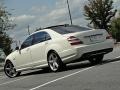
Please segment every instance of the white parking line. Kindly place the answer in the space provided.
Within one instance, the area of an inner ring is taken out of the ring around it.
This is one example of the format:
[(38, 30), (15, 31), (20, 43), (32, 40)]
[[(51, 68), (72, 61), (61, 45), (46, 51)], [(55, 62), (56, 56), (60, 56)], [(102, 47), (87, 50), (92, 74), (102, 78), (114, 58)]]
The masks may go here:
[[(116, 61), (114, 62), (110, 62), (113, 63), (119, 63), (120, 61)], [(115, 58), (118, 59), (120, 58), (120, 57), (119, 55), (118, 57)]]
[(120, 61), (116, 61), (114, 62), (110, 62), (113, 63), (120, 63)]
[(15, 82), (26, 78), (31, 77), (29, 76), (27, 77), (25, 77), (18, 79), (11, 81), (3, 83), (0, 84), (0, 86), (4, 85)]
[(120, 56), (119, 56), (115, 58), (120, 58)]
[(3, 77), (1, 74), (0, 78)]
[[(77, 74), (84, 71), (88, 70), (96, 66), (92, 66), (92, 67), (87, 68), (76, 72), (71, 74), (69, 74), (65, 76), (61, 77), (51, 81), (47, 82), (36, 87), (29, 90), (34, 90), (47, 85), (52, 83), (63, 79)], [(26, 76), (28, 77), (25, 77), (18, 79), (7, 82), (3, 83), (0, 84), (0, 86), (12, 83), (17, 81), (22, 80), (26, 78), (29, 78), (31, 76)], [(5, 79), (7, 77), (4, 77), (0, 76), (0, 79)], [(111, 63), (116, 63), (120, 62), (120, 61), (115, 61), (117, 62), (113, 62)], [(119, 56), (115, 58), (120, 58), (120, 56)]]
[[(96, 66), (92, 66), (92, 67), (87, 68), (68, 75), (56, 79), (48, 82), (47, 82), (38, 86), (28, 90), (35, 90), (44, 86), (46, 86), (46, 85), (56, 82), (57, 81), (64, 79), (64, 78), (68, 78), (69, 77), (77, 74), (81, 72), (88, 70)], [(116, 62), (114, 62), (114, 63), (117, 63), (120, 62), (120, 61), (116, 61)], [(115, 58), (120, 58), (120, 56), (117, 57)], [(113, 62), (112, 62), (113, 63)]]
[(92, 66), (92, 67), (87, 68), (76, 72), (71, 74), (69, 74), (67, 75), (56, 79), (45, 83), (31, 89), (28, 90), (34, 90), (47, 85), (57, 81), (61, 80), (65, 78), (67, 78), (71, 76), (75, 75), (79, 73), (90, 69), (96, 66)]
[(2, 79), (8, 78), (6, 77), (2, 77), (4, 76), (0, 77), (0, 81)]

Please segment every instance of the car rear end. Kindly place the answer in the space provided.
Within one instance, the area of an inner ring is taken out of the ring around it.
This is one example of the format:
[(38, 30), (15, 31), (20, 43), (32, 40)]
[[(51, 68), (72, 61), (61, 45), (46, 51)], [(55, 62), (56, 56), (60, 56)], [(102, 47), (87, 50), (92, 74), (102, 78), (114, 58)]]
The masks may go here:
[(103, 29), (91, 29), (77, 26), (73, 25), (71, 26), (67, 25), (69, 26), (62, 26), (56, 29), (57, 32), (63, 35), (72, 47), (72, 48), (76, 50), (76, 54), (73, 61), (73, 59), (65, 60), (68, 62), (74, 61), (76, 59), (83, 58), (81, 59), (86, 59), (91, 57), (94, 56), (108, 54), (106, 53), (112, 52), (114, 44), (113, 40), (111, 35), (107, 33), (107, 31)]

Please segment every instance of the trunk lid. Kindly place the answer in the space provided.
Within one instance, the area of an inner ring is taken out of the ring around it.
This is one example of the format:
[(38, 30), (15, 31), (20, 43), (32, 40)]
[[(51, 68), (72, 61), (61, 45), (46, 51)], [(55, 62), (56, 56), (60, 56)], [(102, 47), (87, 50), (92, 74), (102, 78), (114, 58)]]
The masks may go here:
[(92, 30), (84, 31), (72, 33), (62, 35), (65, 36), (67, 38), (71, 36), (75, 36), (77, 38), (81, 41), (84, 43), (82, 44), (90, 45), (88, 44), (93, 44), (103, 42), (106, 40), (106, 36), (107, 32), (105, 30), (101, 29), (94, 29)]

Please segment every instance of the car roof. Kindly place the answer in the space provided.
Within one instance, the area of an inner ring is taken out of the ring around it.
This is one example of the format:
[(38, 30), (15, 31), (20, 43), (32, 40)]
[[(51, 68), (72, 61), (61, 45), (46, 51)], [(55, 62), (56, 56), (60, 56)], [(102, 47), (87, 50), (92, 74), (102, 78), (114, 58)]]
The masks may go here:
[(31, 34), (30, 36), (36, 33), (46, 31), (44, 32), (48, 32), (52, 29), (42, 29), (37, 31), (36, 31)]
[(48, 33), (53, 29), (51, 28), (58, 27), (62, 27), (60, 26), (64, 27), (73, 26), (77, 27), (81, 27), (82, 26), (74, 25), (65, 24), (61, 25), (56, 25), (43, 28), (40, 28), (36, 30), (36, 31), (31, 34), (25, 37), (27, 38), (32, 35), (36, 33), (44, 31)]
[(49, 29), (54, 27), (65, 26), (63, 27), (70, 26), (69, 24), (62, 24), (64, 25), (60, 25), (50, 26), (43, 29)]
[(65, 24), (61, 25), (56, 25), (43, 28), (40, 28), (38, 29), (34, 32), (28, 36), (28, 37), (36, 33), (44, 31), (48, 32), (52, 30), (52, 28), (62, 26), (66, 27), (67, 26), (71, 26), (68, 24)]

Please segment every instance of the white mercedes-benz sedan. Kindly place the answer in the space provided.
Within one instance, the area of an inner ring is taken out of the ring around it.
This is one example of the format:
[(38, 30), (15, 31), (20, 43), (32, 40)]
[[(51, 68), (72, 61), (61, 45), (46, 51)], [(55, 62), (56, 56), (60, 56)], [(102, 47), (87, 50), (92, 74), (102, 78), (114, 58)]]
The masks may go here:
[(66, 67), (66, 64), (75, 62), (79, 61), (88, 60), (92, 63), (96, 64), (101, 62), (103, 59), (104, 55), (110, 52), (112, 52), (114, 44), (113, 40), (111, 35), (108, 34), (106, 30), (102, 29), (93, 29), (82, 27), (75, 25), (69, 25), (65, 24), (67, 25), (61, 25), (48, 27), (41, 30), (35, 32), (28, 37), (26, 39), (21, 45), (20, 47), (16, 47), (16, 49), (14, 52), (7, 56), (6, 61), (5, 59), (4, 71), (7, 76), (12, 78), (16, 76), (20, 75), (21, 71), (23, 71), (33, 69), (39, 69), (37, 68), (43, 69), (47, 67), (48, 67), (53, 71), (55, 72), (61, 70)]

